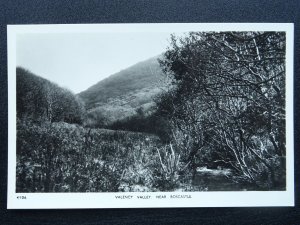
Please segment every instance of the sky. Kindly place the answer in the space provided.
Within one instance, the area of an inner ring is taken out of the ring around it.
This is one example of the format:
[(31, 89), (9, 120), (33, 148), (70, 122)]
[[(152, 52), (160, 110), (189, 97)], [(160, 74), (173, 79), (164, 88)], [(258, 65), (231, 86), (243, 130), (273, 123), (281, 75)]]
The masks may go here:
[(170, 42), (170, 32), (137, 32), (115, 33), (75, 33), (21, 34), (17, 35), (17, 65), (29, 70), (33, 73), (56, 83), (62, 87), (67, 88), (75, 93), (83, 91), (105, 78), (136, 63), (158, 55), (165, 51)]

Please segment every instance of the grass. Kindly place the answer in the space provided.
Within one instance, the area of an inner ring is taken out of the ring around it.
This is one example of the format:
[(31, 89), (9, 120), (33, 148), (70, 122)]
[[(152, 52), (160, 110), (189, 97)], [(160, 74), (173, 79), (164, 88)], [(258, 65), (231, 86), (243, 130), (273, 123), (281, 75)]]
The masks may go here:
[(158, 161), (156, 157), (155, 149), (161, 145), (160, 141), (156, 136), (148, 134), (124, 131), (115, 131), (103, 129), (91, 129), (65, 123), (57, 123), (38, 125), (19, 121), (18, 125), (17, 148), (17, 192), (100, 192), (135, 191), (137, 186), (148, 191), (155, 191), (156, 190), (153, 172), (157, 166)]

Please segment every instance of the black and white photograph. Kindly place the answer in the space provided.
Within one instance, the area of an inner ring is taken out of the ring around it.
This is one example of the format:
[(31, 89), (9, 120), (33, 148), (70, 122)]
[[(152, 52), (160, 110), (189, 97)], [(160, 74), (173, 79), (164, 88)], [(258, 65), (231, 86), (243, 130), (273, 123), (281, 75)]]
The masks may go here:
[[(176, 201), (178, 206), (183, 201), (182, 207), (191, 206), (217, 205), (220, 199), (197, 197), (197, 194), (212, 196), (230, 195), (224, 203), (239, 205), (235, 195), (252, 197), (278, 195), (282, 205), (293, 204), (293, 191), (292, 96), (292, 26), (288, 24), (279, 26), (249, 26), (221, 25), (186, 25), (166, 24), (120, 25), (83, 26), (68, 26), (57, 29), (54, 24), (47, 30), (45, 26), (19, 26), (11, 26), (13, 38), (8, 53), (12, 52), (9, 64), (9, 74), (12, 104), (9, 114), (11, 137), (14, 143), (9, 149), (11, 171), (9, 178), (12, 182), (9, 186), (10, 193), (21, 198), (29, 198), (35, 194), (40, 196), (54, 194), (97, 194), (99, 200), (102, 194), (111, 197), (112, 201), (141, 201), (147, 206), (157, 207), (168, 205), (170, 201)], [(106, 202), (100, 202), (101, 207), (106, 207)]]

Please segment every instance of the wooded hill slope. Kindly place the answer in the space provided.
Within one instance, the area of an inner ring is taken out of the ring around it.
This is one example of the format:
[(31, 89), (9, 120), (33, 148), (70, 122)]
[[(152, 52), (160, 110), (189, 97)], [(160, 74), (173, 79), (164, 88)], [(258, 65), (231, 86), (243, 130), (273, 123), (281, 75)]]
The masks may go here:
[(158, 62), (158, 57), (154, 57), (138, 63), (130, 67), (110, 76), (94, 85), (86, 90), (77, 95), (84, 101), (88, 114), (88, 123), (93, 124), (103, 125), (127, 118), (136, 114), (137, 110), (148, 111), (154, 104), (154, 99), (167, 85), (166, 77), (163, 73)]
[(80, 99), (68, 90), (60, 87), (56, 84), (34, 74), (23, 68), (19, 67), (16, 69), (17, 83), (17, 113), (18, 119), (26, 119), (31, 121), (40, 122), (46, 121), (51, 122), (57, 122), (61, 121), (69, 123), (76, 123), (80, 124), (83, 122), (85, 109)]

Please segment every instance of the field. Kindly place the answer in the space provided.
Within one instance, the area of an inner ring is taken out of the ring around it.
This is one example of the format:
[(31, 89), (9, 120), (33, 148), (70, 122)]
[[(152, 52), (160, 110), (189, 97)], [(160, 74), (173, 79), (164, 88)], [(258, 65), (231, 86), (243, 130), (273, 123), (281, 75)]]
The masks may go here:
[(31, 124), (19, 121), (18, 125), (17, 184), (17, 192), (105, 192), (128, 191), (154, 191), (168, 189), (167, 184), (164, 179), (172, 181), (172, 177), (169, 178), (160, 173), (162, 169), (157, 154), (157, 150), (161, 148), (161, 144), (156, 136), (148, 134), (100, 129), (87, 129), (77, 125), (72, 125), (65, 123), (56, 123), (39, 125)]

